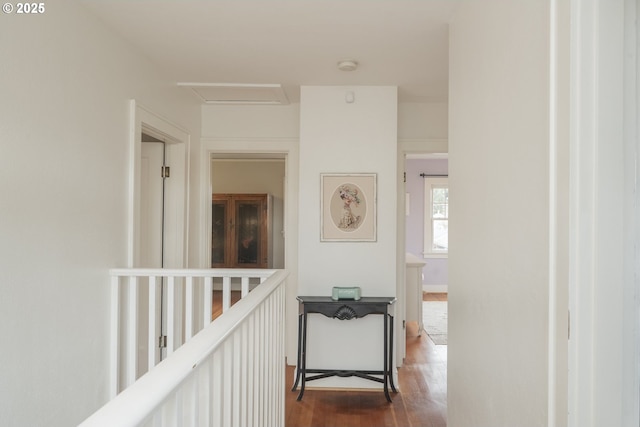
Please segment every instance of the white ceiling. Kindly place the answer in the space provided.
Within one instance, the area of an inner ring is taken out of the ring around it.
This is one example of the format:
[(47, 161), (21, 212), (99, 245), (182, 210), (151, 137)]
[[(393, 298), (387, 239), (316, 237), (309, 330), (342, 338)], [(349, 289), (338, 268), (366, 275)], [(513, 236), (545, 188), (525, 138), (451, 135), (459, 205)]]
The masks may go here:
[[(457, 0), (216, 0), (158, 1), (84, 0), (90, 10), (167, 73), (170, 78), (178, 82), (251, 84), (280, 84), (290, 102), (299, 101), (299, 85), (398, 85), (400, 100), (406, 102), (446, 102), (448, 91), (448, 24)], [(346, 72), (337, 70), (337, 62), (342, 59), (355, 59), (359, 64), (358, 70)]]

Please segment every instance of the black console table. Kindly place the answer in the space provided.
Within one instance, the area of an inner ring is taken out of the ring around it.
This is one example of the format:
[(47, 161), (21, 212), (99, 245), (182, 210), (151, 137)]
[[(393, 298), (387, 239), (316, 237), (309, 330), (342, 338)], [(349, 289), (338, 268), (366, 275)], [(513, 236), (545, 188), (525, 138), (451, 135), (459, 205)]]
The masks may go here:
[[(364, 297), (358, 300), (334, 300), (330, 297), (310, 296), (299, 296), (299, 316), (297, 366), (297, 372), (295, 382), (291, 391), (295, 391), (301, 381), (300, 390), (297, 400), (301, 400), (304, 394), (306, 381), (336, 376), (343, 377), (349, 377), (354, 376), (382, 383), (386, 399), (390, 402), (389, 386), (395, 392), (397, 391), (394, 384), (392, 371), (393, 365), (393, 316), (389, 311), (389, 306), (396, 301), (396, 297)], [(318, 313), (330, 318), (335, 318), (341, 320), (349, 320), (366, 316), (370, 314), (384, 315), (384, 343), (383, 347), (384, 357), (383, 369), (378, 371), (373, 370), (342, 370), (310, 369), (306, 367), (307, 318), (308, 313)], [(381, 379), (372, 375), (382, 375)], [(317, 374), (310, 376), (306, 374)]]

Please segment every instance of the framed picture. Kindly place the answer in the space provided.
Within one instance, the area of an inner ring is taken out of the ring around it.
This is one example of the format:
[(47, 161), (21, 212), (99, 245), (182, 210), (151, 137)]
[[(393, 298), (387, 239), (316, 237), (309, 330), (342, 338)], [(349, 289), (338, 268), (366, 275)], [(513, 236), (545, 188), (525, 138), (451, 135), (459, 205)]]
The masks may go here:
[(320, 227), (321, 241), (376, 241), (376, 174), (371, 173), (349, 174), (333, 174), (321, 174), (321, 222)]

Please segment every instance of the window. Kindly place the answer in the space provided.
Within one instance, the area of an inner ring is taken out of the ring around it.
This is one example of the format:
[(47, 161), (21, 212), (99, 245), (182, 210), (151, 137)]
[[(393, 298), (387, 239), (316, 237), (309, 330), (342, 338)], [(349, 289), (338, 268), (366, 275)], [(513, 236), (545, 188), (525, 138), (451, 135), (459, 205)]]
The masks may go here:
[(428, 177), (424, 179), (425, 188), (425, 202), (424, 251), (423, 255), (426, 257), (446, 257), (448, 253), (448, 177)]

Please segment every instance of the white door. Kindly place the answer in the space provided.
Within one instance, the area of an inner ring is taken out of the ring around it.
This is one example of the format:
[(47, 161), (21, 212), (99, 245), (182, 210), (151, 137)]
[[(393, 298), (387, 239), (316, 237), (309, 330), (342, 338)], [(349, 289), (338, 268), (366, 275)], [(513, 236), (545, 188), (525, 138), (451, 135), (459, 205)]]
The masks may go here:
[[(165, 157), (165, 144), (161, 142), (142, 142), (141, 152), (140, 235), (140, 267), (149, 268), (162, 268), (164, 264), (164, 201), (165, 197), (164, 180), (162, 173)], [(164, 335), (165, 326), (163, 321), (164, 283), (159, 283), (156, 295), (156, 305), (157, 309), (156, 318), (158, 334), (152, 341), (158, 343), (155, 353), (155, 363), (159, 362), (163, 356), (159, 346), (159, 337)], [(147, 357), (149, 344), (149, 339), (141, 339), (138, 344), (139, 362), (138, 370), (139, 374), (146, 372), (150, 368)], [(148, 297), (148, 283), (140, 283), (139, 290), (140, 294), (139, 319), (147, 319), (149, 308), (146, 302)], [(138, 337), (148, 337), (148, 322), (142, 320), (139, 324)]]
[(164, 142), (143, 142), (141, 157), (141, 198), (140, 202), (141, 236), (140, 267), (155, 268), (163, 268), (163, 255), (164, 227), (163, 221), (164, 211), (164, 179), (161, 173), (164, 162)]

